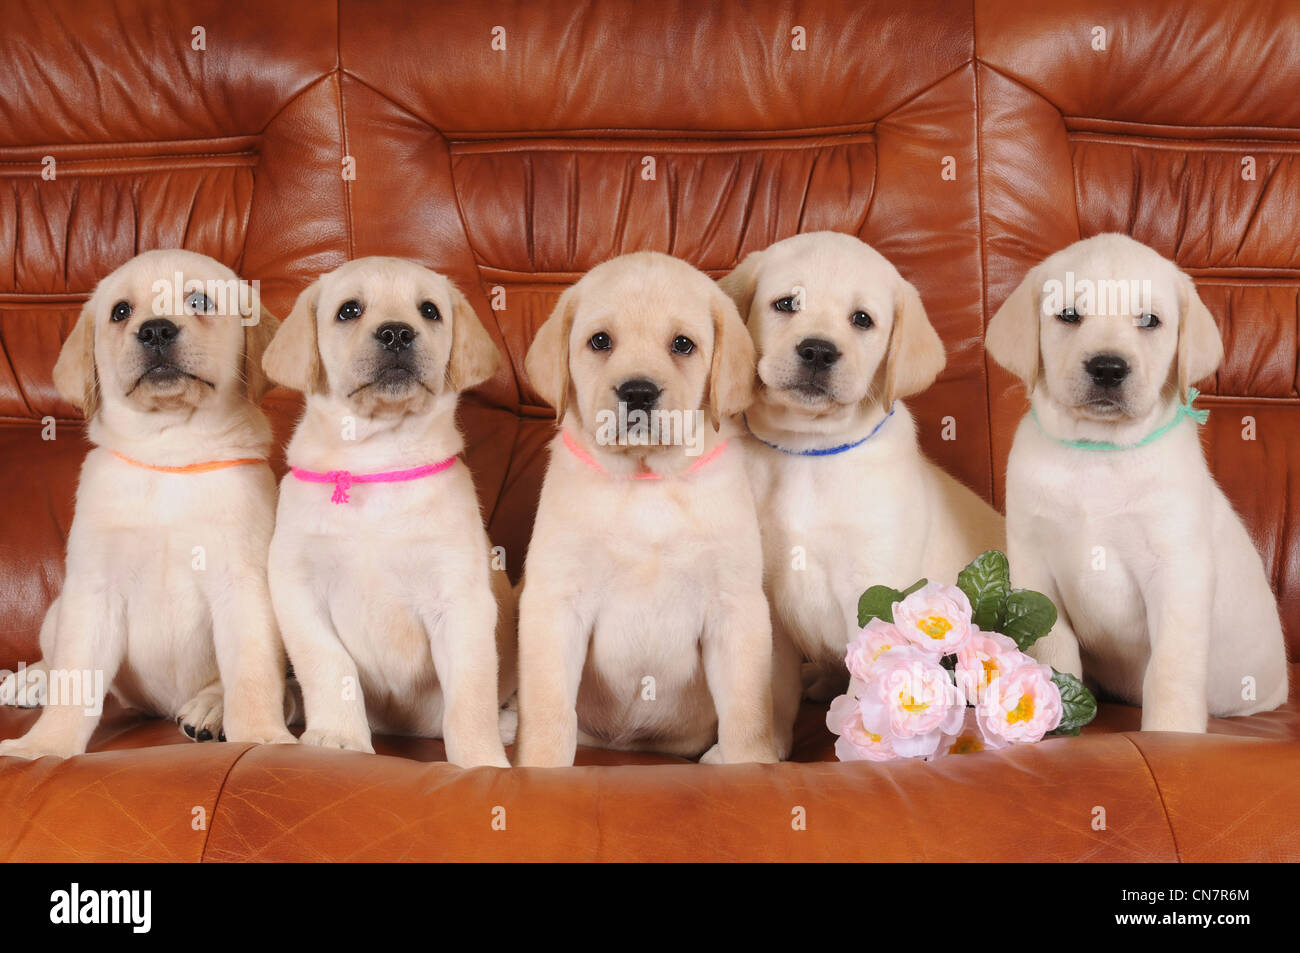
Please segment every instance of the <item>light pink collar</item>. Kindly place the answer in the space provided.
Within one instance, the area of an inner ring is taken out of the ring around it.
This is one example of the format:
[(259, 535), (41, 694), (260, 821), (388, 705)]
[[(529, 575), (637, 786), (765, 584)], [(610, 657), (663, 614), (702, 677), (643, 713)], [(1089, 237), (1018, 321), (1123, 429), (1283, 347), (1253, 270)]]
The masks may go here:
[[(608, 475), (607, 471), (595, 460), (587, 450), (582, 447), (568, 430), (564, 428), (562, 435), (565, 445), (578, 460), (595, 471)], [(702, 468), (717, 458), (725, 449), (728, 441), (724, 440), (709, 452), (698, 459), (685, 471), (686, 475), (692, 473)], [(663, 474), (647, 471), (642, 471), (630, 475), (630, 479), (641, 480), (654, 480), (663, 479)]]
[(344, 504), (350, 502), (348, 491), (354, 483), (382, 483), (405, 482), (433, 475), (449, 469), (458, 458), (454, 455), (444, 460), (436, 463), (408, 469), (367, 474), (355, 474), (346, 470), (320, 472), (291, 467), (291, 474), (299, 480), (312, 483), (334, 483), (335, 489), (330, 500), (336, 504)]

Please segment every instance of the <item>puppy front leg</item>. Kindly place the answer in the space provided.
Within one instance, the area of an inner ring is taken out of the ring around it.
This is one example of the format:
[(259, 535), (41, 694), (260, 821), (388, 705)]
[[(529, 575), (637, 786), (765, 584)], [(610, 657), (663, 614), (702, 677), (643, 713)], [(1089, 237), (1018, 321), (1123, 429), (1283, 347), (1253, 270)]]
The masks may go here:
[(83, 581), (71, 571), (60, 598), (52, 650), (47, 656), (49, 682), (43, 712), (24, 737), (0, 742), (0, 755), (33, 759), (45, 756), (69, 757), (83, 753), (102, 713), (104, 699), (116, 675), (124, 654), (126, 636), (124, 610), (114, 602), (101, 581)]
[(1014, 524), (1008, 521), (1007, 555), (1011, 570), (1013, 586), (1039, 592), (1049, 598), (1057, 608), (1057, 620), (1050, 633), (1036, 641), (1028, 650), (1028, 654), (1039, 663), (1048, 665), (1060, 672), (1082, 679), (1083, 675), (1080, 647), (1057, 584), (1043, 557), (1014, 530)]
[(223, 729), (228, 742), (297, 743), (284, 724), (285, 654), (277, 627), (264, 568), (255, 564), (246, 566), (224, 582), (225, 594), (212, 599), (214, 644), (224, 693)]
[(444, 698), (442, 728), (448, 761), (462, 767), (486, 765), (509, 767), (500, 735), (498, 690), (497, 627), (498, 608), (487, 579), (472, 579), (448, 586), (451, 591), (473, 593), (459, 599), (440, 614), (434, 609), (422, 608), (421, 615), (429, 635), (432, 658)]
[(773, 735), (773, 644), (768, 606), (760, 587), (732, 601), (721, 595), (706, 624), (702, 653), (706, 679), (718, 716), (719, 751), (722, 763), (775, 762), (779, 758)]
[[(1207, 730), (1208, 710), (1208, 662), (1214, 580), (1206, 559), (1198, 566), (1195, 561), (1183, 558), (1172, 561), (1164, 560), (1147, 594), (1148, 629), (1151, 641), (1151, 651), (1142, 685), (1142, 730), (1203, 733)], [(1207, 552), (1208, 546), (1203, 543), (1200, 552)]]
[(576, 707), (581, 676), (590, 640), (589, 629), (569, 601), (546, 590), (534, 574), (526, 579), (520, 602), (519, 659), (519, 728), (516, 763), (522, 766), (566, 766), (574, 764), (578, 734)]
[(793, 746), (794, 727), (803, 693), (801, 654), (773, 611), (770, 617), (773, 647), (773, 703), (774, 721), (773, 730), (778, 759), (783, 760), (788, 758)]
[(284, 644), (303, 695), (306, 729), (300, 739), (302, 743), (374, 753), (363, 691), (355, 663), (337, 635), (323, 601), (306, 580), (308, 576), (306, 569), (291, 564), (282, 565), (273, 552), (269, 572), (272, 602)]

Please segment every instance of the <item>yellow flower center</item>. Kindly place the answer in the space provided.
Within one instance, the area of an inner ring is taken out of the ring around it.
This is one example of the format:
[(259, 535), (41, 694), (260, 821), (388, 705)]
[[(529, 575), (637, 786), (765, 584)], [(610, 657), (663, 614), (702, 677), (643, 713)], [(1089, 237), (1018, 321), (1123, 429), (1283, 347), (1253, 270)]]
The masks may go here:
[(982, 663), (985, 675), (985, 679), (986, 683), (991, 682), (997, 675), (998, 671), (998, 667), (995, 661), (991, 659), (984, 659)]
[(878, 660), (885, 652), (889, 651), (893, 647), (888, 643), (880, 645), (882, 646), (873, 654), (872, 659), (873, 662)]
[(919, 620), (917, 624), (918, 629), (933, 639), (938, 640), (943, 639), (952, 628), (951, 624), (946, 618), (939, 616), (931, 616)]
[(1011, 724), (1028, 721), (1033, 718), (1035, 709), (1033, 699), (1031, 695), (1025, 693), (1020, 699), (1015, 708), (1008, 713), (1007, 718), (1007, 723)]
[(929, 707), (927, 703), (916, 701), (912, 695), (908, 694), (904, 698), (904, 692), (900, 692), (899, 696), (903, 709), (910, 713), (914, 713), (926, 710)]
[(949, 754), (975, 753), (984, 750), (984, 746), (979, 739), (972, 737), (963, 737), (958, 739), (949, 749)]
[(880, 743), (882, 739), (880, 735), (867, 731), (865, 733), (868, 739), (873, 743)]

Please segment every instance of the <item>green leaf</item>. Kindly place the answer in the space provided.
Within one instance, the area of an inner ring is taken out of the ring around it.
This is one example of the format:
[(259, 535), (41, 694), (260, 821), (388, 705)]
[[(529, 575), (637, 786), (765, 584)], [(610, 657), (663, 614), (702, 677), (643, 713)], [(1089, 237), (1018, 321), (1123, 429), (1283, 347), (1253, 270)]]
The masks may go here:
[(1061, 722), (1051, 735), (1078, 735), (1081, 727), (1091, 722), (1097, 714), (1097, 702), (1092, 694), (1080, 680), (1069, 674), (1058, 672), (1053, 669), (1052, 679), (1060, 691), (1063, 708)]
[(870, 587), (860, 598), (858, 605), (858, 619), (860, 627), (866, 626), (872, 618), (880, 618), (888, 622), (893, 623), (892, 605), (926, 585), (927, 579), (921, 579), (906, 590), (900, 591), (883, 585)]
[(905, 590), (900, 593), (900, 600), (917, 591), (924, 587), (928, 583), (928, 579), (922, 578)]
[(1021, 651), (1025, 651), (1038, 640), (1050, 632), (1057, 618), (1057, 610), (1052, 601), (1042, 594), (1031, 590), (1016, 589), (1008, 593), (1001, 633), (1013, 639)]
[(1008, 594), (1010, 589), (1008, 560), (1004, 553), (996, 550), (989, 550), (977, 557), (958, 574), (957, 585), (965, 593), (971, 604), (973, 612), (973, 621), (981, 630), (989, 632), (1001, 632)]
[(892, 605), (902, 599), (902, 593), (890, 587), (879, 585), (867, 589), (860, 598), (858, 605), (858, 621), (860, 627), (864, 627), (874, 618), (880, 618), (888, 622), (893, 622)]

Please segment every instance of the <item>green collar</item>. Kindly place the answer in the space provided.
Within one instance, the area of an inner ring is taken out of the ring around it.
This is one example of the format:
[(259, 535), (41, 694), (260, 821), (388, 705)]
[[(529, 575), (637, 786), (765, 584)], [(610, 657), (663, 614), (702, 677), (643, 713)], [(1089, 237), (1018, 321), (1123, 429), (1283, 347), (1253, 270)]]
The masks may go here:
[(1183, 417), (1189, 418), (1199, 425), (1203, 425), (1208, 419), (1209, 410), (1196, 410), (1192, 405), (1199, 395), (1197, 388), (1189, 388), (1186, 401), (1178, 405), (1176, 414), (1169, 422), (1152, 432), (1138, 442), (1131, 444), (1118, 444), (1105, 441), (1077, 440), (1079, 441), (1063, 440), (1048, 434), (1041, 424), (1035, 410), (1031, 407), (1030, 414), (1043, 433), (1056, 442), (1077, 449), (1092, 451), (1118, 451), (1134, 449), (1148, 445), (1162, 438), (1180, 422)]

